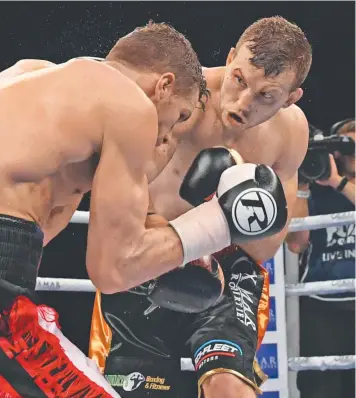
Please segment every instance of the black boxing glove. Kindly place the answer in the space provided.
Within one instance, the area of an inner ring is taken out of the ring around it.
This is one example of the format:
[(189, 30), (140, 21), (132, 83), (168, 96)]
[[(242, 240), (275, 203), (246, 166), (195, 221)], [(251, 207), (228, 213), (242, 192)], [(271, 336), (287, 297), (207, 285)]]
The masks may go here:
[(285, 226), (287, 219), (287, 205), (282, 185), (278, 177), (270, 167), (262, 165), (248, 164), (242, 164), (228, 168), (222, 173), (217, 187), (216, 194), (213, 199), (200, 205), (172, 221), (170, 223), (179, 236), (182, 243), (184, 255), (184, 261), (188, 262), (207, 254), (215, 253), (232, 244), (241, 244), (247, 241), (265, 238), (281, 231)]
[[(231, 234), (231, 243), (240, 244), (253, 238), (254, 239), (261, 239), (275, 234), (281, 231), (284, 227), (286, 223), (288, 213), (287, 208), (287, 204), (282, 185), (276, 173), (269, 167), (264, 165), (245, 164), (238, 166), (234, 166), (223, 173), (217, 190), (218, 200), (227, 220)], [(239, 171), (240, 167), (244, 167), (246, 174), (244, 173), (238, 185), (235, 171)], [(249, 173), (250, 179), (245, 179)]]
[(221, 268), (216, 259), (211, 256), (206, 256), (202, 258), (187, 264), (184, 268), (179, 268), (163, 275), (148, 284), (146, 291), (147, 296), (152, 303), (157, 306), (175, 311), (187, 313), (198, 313), (206, 310), (218, 301), (224, 289), (224, 276)]
[(216, 147), (203, 150), (197, 155), (185, 176), (181, 185), (179, 193), (181, 197), (193, 206), (197, 206), (207, 200), (211, 199), (212, 195), (214, 195), (220, 180), (222, 173), (229, 168), (237, 164), (239, 160), (239, 155), (236, 151), (221, 147)]

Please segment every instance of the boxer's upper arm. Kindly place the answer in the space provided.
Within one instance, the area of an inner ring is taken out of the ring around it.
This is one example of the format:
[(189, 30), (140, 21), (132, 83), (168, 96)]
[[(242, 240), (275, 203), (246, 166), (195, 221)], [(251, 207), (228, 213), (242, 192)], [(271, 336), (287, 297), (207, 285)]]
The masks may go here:
[(305, 156), (308, 145), (309, 129), (307, 120), (303, 112), (297, 106), (294, 111), (286, 123), (285, 126), (286, 131), (289, 138), (287, 148), (283, 147), (283, 152), (278, 162), (274, 166), (274, 168), (281, 180), (286, 198), (288, 207), (288, 219), (285, 228), (278, 234), (275, 237), (284, 239), (288, 230), (288, 227), (293, 215), (293, 212), (297, 197), (296, 198), (298, 187), (298, 170)]
[[(115, 278), (121, 278), (114, 271), (115, 265), (119, 262), (124, 266), (135, 250), (145, 230), (145, 222), (148, 206), (148, 186), (145, 174), (145, 166), (153, 152), (157, 134), (157, 114), (152, 104), (148, 105), (146, 101), (138, 102), (138, 98), (127, 97), (128, 103), (125, 108), (116, 110), (116, 116), (108, 114), (100, 161), (94, 177), (91, 195), (90, 220), (88, 233), (87, 266), (88, 272), (94, 283), (103, 290), (104, 288), (102, 281), (107, 279), (107, 275), (115, 274)], [(116, 285), (121, 286), (120, 280), (116, 280)]]
[(282, 183), (287, 203), (288, 207), (288, 218), (287, 225), (288, 225), (290, 221), (292, 216), (293, 210), (297, 197), (296, 198), (298, 186), (298, 175), (296, 172), (291, 179), (286, 180), (288, 181), (282, 180)]
[(295, 107), (296, 111), (283, 126), (284, 132), (288, 140), (287, 144), (282, 146), (282, 151), (277, 162), (273, 166), (273, 168), (281, 179), (288, 207), (288, 218), (285, 226), (282, 231), (270, 237), (263, 239), (262, 243), (252, 241), (240, 246), (254, 257), (256, 260), (265, 261), (274, 256), (280, 246), (283, 242), (287, 235), (290, 222), (293, 216), (293, 212), (296, 202), (296, 198), (298, 186), (298, 169), (304, 158), (307, 149), (309, 132), (308, 124), (303, 112), (299, 108)]
[(309, 136), (309, 129), (308, 122), (302, 110), (295, 106), (295, 110), (284, 123), (283, 128), (286, 139), (284, 143), (281, 147), (281, 152), (277, 161), (274, 166), (274, 168), (283, 181), (287, 181), (293, 178), (299, 168), (305, 157), (308, 146)]

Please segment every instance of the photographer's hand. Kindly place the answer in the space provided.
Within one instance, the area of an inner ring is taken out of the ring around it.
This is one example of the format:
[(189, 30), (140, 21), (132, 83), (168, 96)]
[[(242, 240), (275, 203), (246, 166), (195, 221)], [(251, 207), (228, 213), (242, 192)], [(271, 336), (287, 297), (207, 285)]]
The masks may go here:
[[(340, 176), (338, 172), (337, 168), (333, 155), (329, 155), (331, 169), (331, 173), (329, 179), (324, 181), (315, 181), (320, 185), (333, 187), (331, 188), (336, 189), (340, 186), (341, 181), (343, 180), (343, 176)], [(354, 180), (350, 181), (350, 179), (343, 187), (340, 191), (346, 198), (354, 204), (355, 204), (355, 187)]]
[(335, 189), (340, 183), (343, 177), (339, 175), (339, 174), (334, 158), (333, 154), (329, 154), (329, 158), (331, 170), (330, 176), (328, 180), (322, 180), (324, 181), (319, 180), (315, 181), (320, 185), (325, 186), (330, 186)]

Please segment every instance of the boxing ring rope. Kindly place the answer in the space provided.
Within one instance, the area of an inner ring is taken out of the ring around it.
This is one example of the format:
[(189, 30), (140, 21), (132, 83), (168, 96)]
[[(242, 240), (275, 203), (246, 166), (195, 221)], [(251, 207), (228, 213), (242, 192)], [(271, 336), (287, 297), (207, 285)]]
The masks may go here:
[[(288, 358), (288, 369), (294, 371), (315, 370), (319, 370), (323, 371), (328, 370), (346, 370), (355, 368), (356, 356), (354, 355), (350, 355), (348, 356), (334, 356), (312, 357), (294, 357)], [(192, 362), (190, 358), (181, 358), (181, 369), (185, 371), (193, 371), (195, 370)]]
[(288, 359), (288, 366), (289, 370), (297, 371), (304, 370), (346, 370), (355, 368), (356, 355), (346, 355), (344, 356), (334, 356), (312, 357), (297, 357)]
[[(349, 212), (338, 213), (332, 214), (315, 216), (311, 216), (303, 218), (293, 218), (289, 226), (289, 232), (295, 232), (305, 230), (310, 230), (321, 229), (332, 226), (340, 226), (355, 223), (356, 211), (351, 211)], [(73, 223), (84, 224), (88, 224), (89, 220), (89, 212), (85, 211), (76, 211), (73, 216), (70, 222)]]
[[(288, 358), (288, 366), (289, 370), (297, 371), (310, 370), (337, 370), (352, 369), (356, 367), (356, 355), (343, 356), (303, 357), (294, 357)], [(351, 292), (355, 292), (356, 284), (356, 279), (344, 279), (338, 280), (292, 284), (285, 286), (286, 296), (307, 296), (317, 294), (329, 294)], [(355, 223), (356, 211), (339, 213), (301, 218), (296, 218), (291, 221), (289, 228), (290, 232), (321, 229), (332, 226), (341, 226)], [(61, 278), (57, 278), (37, 277), (36, 291), (78, 292), (96, 292), (95, 286), (89, 280)], [(70, 222), (80, 224), (88, 224), (89, 220), (89, 212), (85, 211), (76, 211), (73, 216)], [(182, 370), (194, 370), (193, 364), (190, 358), (181, 358), (181, 364)]]
[[(303, 296), (319, 294), (330, 294), (350, 292), (355, 292), (356, 283), (356, 279), (342, 279), (344, 280), (329, 281), (315, 282), (301, 283), (293, 285), (286, 285), (286, 295), (291, 296)], [(37, 277), (36, 290), (39, 291), (49, 291), (72, 292), (94, 292), (97, 290), (90, 280), (78, 279), (59, 278)]]

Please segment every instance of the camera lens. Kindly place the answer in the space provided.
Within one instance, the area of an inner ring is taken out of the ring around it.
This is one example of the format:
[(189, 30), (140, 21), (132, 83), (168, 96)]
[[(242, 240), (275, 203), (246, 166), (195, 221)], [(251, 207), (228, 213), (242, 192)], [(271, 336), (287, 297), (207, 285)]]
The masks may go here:
[(328, 178), (330, 173), (330, 168), (328, 154), (323, 152), (324, 153), (316, 153), (313, 151), (308, 152), (299, 170), (300, 175), (308, 181), (323, 180)]

